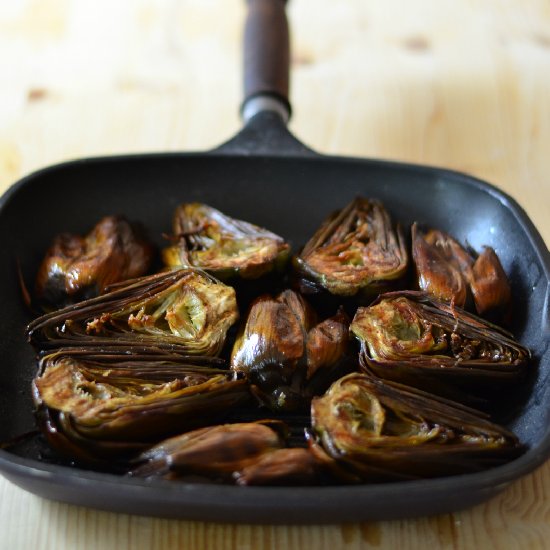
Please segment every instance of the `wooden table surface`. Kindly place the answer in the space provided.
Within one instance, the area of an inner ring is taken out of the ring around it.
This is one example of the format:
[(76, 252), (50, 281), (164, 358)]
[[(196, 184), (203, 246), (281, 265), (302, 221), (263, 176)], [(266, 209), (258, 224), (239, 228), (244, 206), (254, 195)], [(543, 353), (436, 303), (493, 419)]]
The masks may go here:
[[(550, 3), (546, 0), (393, 0), (377, 1), (291, 0), (288, 9), (293, 38), (291, 99), (295, 113), (290, 125), (294, 133), (319, 152), (401, 160), (443, 166), (468, 172), (498, 185), (521, 203), (546, 241), (550, 243)], [(14, 0), (0, 3), (0, 187), (2, 191), (20, 177), (40, 167), (71, 158), (126, 152), (201, 150), (217, 145), (239, 129), (238, 107), (241, 99), (241, 33), (244, 14), (244, 0)], [(548, 548), (550, 537), (550, 466), (549, 462), (488, 503), (463, 512), (416, 520), (329, 526), (238, 526), (147, 518), (102, 512), (46, 501), (0, 479), (0, 547), (12, 549), (151, 548), (291, 549), (360, 548)]]

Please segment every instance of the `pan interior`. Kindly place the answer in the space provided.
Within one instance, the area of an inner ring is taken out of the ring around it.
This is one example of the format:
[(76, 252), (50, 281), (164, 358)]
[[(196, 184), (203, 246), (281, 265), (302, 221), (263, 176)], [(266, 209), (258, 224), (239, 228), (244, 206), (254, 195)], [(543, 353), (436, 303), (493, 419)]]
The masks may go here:
[[(173, 154), (96, 159), (71, 163), (51, 168), (29, 177), (5, 199), (0, 216), (1, 260), (0, 283), (4, 296), (0, 323), (2, 334), (0, 349), (3, 365), (0, 371), (0, 441), (16, 436), (34, 427), (30, 387), (36, 368), (33, 351), (25, 341), (23, 329), (31, 318), (22, 301), (17, 274), (17, 261), (21, 266), (24, 279), (31, 285), (40, 260), (54, 235), (64, 231), (86, 233), (103, 215), (120, 214), (144, 224), (150, 237), (161, 247), (164, 243), (162, 234), (170, 232), (173, 211), (180, 202), (204, 201), (232, 216), (266, 227), (290, 240), (294, 250), (298, 250), (328, 214), (344, 205), (358, 195), (380, 199), (407, 231), (414, 220), (448, 232), (479, 251), (484, 244), (495, 248), (511, 281), (514, 294), (514, 334), (534, 353), (532, 372), (509, 412), (509, 425), (529, 447), (536, 447), (547, 438), (549, 419), (547, 378), (550, 372), (547, 350), (546, 301), (548, 276), (539, 236), (534, 236), (506, 197), (476, 181), (445, 171), (389, 163), (319, 157), (304, 158), (262, 156), (252, 157), (204, 154), (188, 155)], [(28, 448), (25, 455), (37, 459)]]

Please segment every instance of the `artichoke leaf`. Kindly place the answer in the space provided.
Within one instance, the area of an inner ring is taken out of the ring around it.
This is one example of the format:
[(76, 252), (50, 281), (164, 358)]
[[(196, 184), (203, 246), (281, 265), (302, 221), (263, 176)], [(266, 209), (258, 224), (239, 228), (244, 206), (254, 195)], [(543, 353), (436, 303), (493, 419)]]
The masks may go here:
[(93, 371), (94, 375), (100, 380), (108, 378), (112, 380), (118, 377), (139, 383), (147, 380), (159, 384), (176, 379), (183, 379), (186, 385), (191, 385), (190, 381), (203, 381), (214, 374), (227, 374), (226, 362), (218, 357), (187, 355), (173, 347), (168, 351), (158, 349), (155, 344), (135, 346), (104, 345), (99, 348), (89, 347), (65, 347), (55, 351), (45, 352), (41, 356), (37, 377), (41, 377), (47, 367), (53, 365), (59, 359), (64, 360), (72, 358), (76, 360), (82, 370)]

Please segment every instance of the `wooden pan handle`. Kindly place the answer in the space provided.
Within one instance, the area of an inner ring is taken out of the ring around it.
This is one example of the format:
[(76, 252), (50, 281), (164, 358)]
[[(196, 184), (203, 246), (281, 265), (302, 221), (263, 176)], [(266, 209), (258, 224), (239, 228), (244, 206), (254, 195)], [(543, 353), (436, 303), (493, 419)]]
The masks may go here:
[[(290, 105), (288, 100), (290, 55), (288, 23), (285, 10), (286, 0), (247, 0), (248, 8), (248, 13), (245, 25), (244, 40), (244, 98), (242, 110), (245, 120), (247, 109), (250, 111), (252, 100), (261, 99), (253, 102), (259, 105), (275, 105), (274, 110), (286, 111), (285, 121), (290, 116)], [(255, 110), (265, 110), (262, 106)]]

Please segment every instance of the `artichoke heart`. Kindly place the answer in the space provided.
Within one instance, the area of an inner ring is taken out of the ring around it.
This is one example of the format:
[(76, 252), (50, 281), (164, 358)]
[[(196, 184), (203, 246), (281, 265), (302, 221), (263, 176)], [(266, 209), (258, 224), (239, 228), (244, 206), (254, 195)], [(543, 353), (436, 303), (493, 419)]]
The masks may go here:
[(183, 269), (157, 274), (132, 281), (125, 285), (117, 285), (112, 291), (100, 296), (43, 316), (33, 321), (27, 329), (30, 340), (37, 348), (44, 349), (78, 345), (100, 346), (115, 340), (124, 340), (130, 343), (154, 343), (160, 346), (182, 346), (185, 353), (201, 355), (217, 355), (223, 346), (228, 329), (239, 319), (234, 289), (218, 281), (205, 273), (195, 269)]
[(275, 270), (281, 270), (289, 257), (289, 245), (279, 236), (253, 224), (232, 218), (209, 206), (199, 203), (184, 203), (177, 208), (174, 215), (173, 227), (175, 244), (163, 250), (163, 261), (169, 267), (195, 266), (205, 270), (224, 280), (237, 275), (244, 279), (255, 279)]
[(50, 307), (58, 307), (100, 294), (111, 284), (144, 275), (148, 270), (153, 258), (154, 247), (144, 240), (137, 229), (121, 216), (107, 216), (100, 220), (92, 230), (85, 236), (64, 233), (57, 236), (48, 250), (40, 266), (36, 280), (35, 291), (39, 302)]
[(136, 350), (95, 354), (81, 348), (72, 348), (47, 355), (40, 362), (39, 375), (33, 380), (33, 395), (43, 430), (50, 444), (63, 454), (74, 459), (92, 460), (136, 452), (169, 435), (210, 424), (250, 397), (246, 381), (235, 379), (229, 371), (212, 366), (214, 358), (194, 358), (151, 350), (153, 355)]
[(275, 298), (265, 295), (258, 298), (251, 306), (246, 323), (239, 332), (231, 354), (231, 367), (234, 371), (246, 373), (261, 402), (273, 410), (294, 410), (304, 407), (313, 394), (322, 393), (342, 372), (347, 366), (348, 328), (349, 322), (345, 313), (341, 310), (334, 316), (319, 323), (313, 310), (300, 295), (291, 290), (285, 290)]
[(518, 456), (524, 450), (513, 433), (492, 422), (481, 412), (403, 385), (376, 379), (364, 374), (353, 373), (335, 382), (324, 396), (312, 399), (312, 427), (326, 453), (363, 481), (403, 480), (473, 472), (501, 464)]
[(417, 276), (418, 287), (438, 300), (455, 304), (460, 307), (465, 307), (472, 298), (478, 314), (495, 321), (508, 321), (510, 316), (511, 298), (511, 291), (507, 276), (495, 251), (491, 247), (485, 246), (481, 254), (470, 253), (448, 234), (435, 229), (421, 230), (415, 222), (412, 227), (412, 254)]
[(408, 263), (408, 256), (401, 228), (393, 229), (389, 213), (379, 201), (357, 198), (341, 210), (335, 213), (326, 220), (304, 247), (302, 251), (294, 260), (294, 266), (305, 288), (322, 288), (333, 294), (343, 296), (352, 296), (360, 293), (369, 296), (375, 295), (405, 275)]
[(455, 399), (469, 401), (468, 396), (486, 397), (517, 382), (524, 375), (530, 352), (513, 339), (512, 335), (496, 326), (456, 307), (434, 300), (425, 293), (410, 291), (383, 294), (369, 307), (358, 309), (350, 327), (351, 332), (357, 337), (361, 346), (360, 358), (363, 369), (383, 378), (395, 380)]

